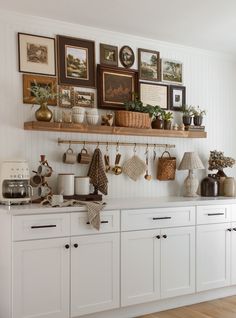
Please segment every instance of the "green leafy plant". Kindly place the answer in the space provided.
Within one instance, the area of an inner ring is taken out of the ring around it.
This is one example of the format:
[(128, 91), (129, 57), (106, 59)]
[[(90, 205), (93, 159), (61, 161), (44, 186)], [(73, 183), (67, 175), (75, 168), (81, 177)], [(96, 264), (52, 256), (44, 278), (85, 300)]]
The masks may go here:
[(199, 106), (195, 107), (193, 105), (192, 110), (193, 116), (199, 116), (203, 117), (201, 116), (206, 115), (206, 111), (205, 110), (201, 110)]
[(48, 85), (46, 86), (41, 86), (35, 81), (34, 80), (34, 85), (28, 89), (33, 95), (35, 98), (36, 103), (40, 104), (47, 103), (49, 99), (53, 99), (58, 96), (58, 94), (53, 92), (55, 87), (52, 87)]
[(183, 114), (183, 116), (188, 116), (192, 117), (193, 115), (193, 108), (190, 104), (190, 106), (186, 105), (183, 105), (180, 109)]
[(153, 107), (152, 105), (148, 105), (144, 106), (142, 101), (138, 98), (137, 94), (133, 93), (134, 97), (132, 101), (128, 101), (124, 103), (125, 109), (128, 111), (130, 111), (144, 113), (148, 113), (151, 118), (153, 115)]
[(173, 113), (168, 111), (163, 111), (162, 117), (164, 121), (171, 121), (173, 118)]

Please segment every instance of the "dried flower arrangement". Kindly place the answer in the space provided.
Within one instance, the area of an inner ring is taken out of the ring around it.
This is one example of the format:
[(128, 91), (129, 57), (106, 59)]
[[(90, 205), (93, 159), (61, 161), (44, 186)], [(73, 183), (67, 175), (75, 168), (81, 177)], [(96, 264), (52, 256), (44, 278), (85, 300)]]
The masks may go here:
[(209, 170), (215, 170), (215, 169), (219, 170), (223, 170), (224, 168), (231, 167), (235, 164), (235, 159), (234, 159), (230, 157), (225, 157), (223, 152), (221, 151), (213, 150), (215, 151), (210, 151), (210, 156), (208, 161), (209, 165)]

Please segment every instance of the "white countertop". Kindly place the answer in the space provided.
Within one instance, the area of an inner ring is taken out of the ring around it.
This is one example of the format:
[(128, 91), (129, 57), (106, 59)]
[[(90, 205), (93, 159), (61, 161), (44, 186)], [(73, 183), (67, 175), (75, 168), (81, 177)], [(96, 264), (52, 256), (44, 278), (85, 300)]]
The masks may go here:
[[(149, 208), (168, 207), (191, 206), (201, 205), (224, 204), (236, 204), (236, 197), (198, 197), (194, 198), (182, 197), (175, 197), (167, 196), (169, 197), (145, 198), (133, 198), (123, 199), (125, 198), (108, 199), (104, 198), (103, 202), (107, 203), (103, 210), (121, 210), (128, 209)], [(8, 212), (14, 215), (39, 214), (48, 213), (82, 212), (87, 210), (85, 206), (59, 207), (42, 206), (39, 204), (27, 204), (23, 205), (13, 205), (9, 207), (4, 205), (0, 205), (0, 212)]]

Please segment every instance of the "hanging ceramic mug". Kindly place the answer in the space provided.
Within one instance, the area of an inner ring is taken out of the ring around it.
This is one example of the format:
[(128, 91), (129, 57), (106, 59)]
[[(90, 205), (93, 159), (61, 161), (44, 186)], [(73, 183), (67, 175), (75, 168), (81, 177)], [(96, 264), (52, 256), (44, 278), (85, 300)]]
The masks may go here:
[(90, 163), (92, 158), (90, 154), (88, 154), (88, 152), (86, 148), (83, 148), (79, 154), (78, 155), (78, 163), (82, 164), (86, 164)]
[(38, 175), (40, 175), (44, 177), (50, 177), (52, 173), (52, 168), (46, 164), (45, 166), (45, 164), (41, 164), (38, 168)]
[(42, 182), (42, 178), (39, 174), (35, 174), (35, 175), (31, 177), (30, 182), (31, 186), (34, 187), (38, 187)]
[(69, 145), (69, 147), (65, 153), (63, 155), (63, 162), (67, 164), (74, 164), (76, 161), (76, 155), (73, 151), (73, 150)]
[(49, 195), (50, 193), (51, 195), (51, 188), (47, 185), (49, 184), (45, 183), (39, 187), (38, 190), (38, 195), (41, 197), (45, 197)]

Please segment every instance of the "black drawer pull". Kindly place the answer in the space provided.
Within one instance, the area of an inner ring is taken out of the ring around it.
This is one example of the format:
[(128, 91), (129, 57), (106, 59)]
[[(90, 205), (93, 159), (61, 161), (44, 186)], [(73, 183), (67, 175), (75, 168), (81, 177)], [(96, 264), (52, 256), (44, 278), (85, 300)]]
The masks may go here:
[(46, 228), (54, 228), (57, 226), (55, 225), (41, 225), (37, 226), (31, 226), (31, 229), (35, 229)]
[[(110, 222), (108, 221), (102, 221), (99, 223), (104, 224), (108, 224)], [(89, 222), (85, 223), (88, 225), (91, 223)]]
[(153, 220), (160, 220), (171, 219), (171, 217), (153, 217)]
[(224, 215), (224, 213), (209, 213), (206, 215), (211, 216), (213, 216)]
[(233, 231), (236, 231), (236, 228), (233, 228)]
[(162, 237), (166, 239), (167, 237), (167, 235), (165, 233)]
[(230, 232), (233, 230), (230, 228), (228, 229), (226, 230)]
[(157, 235), (156, 238), (159, 239), (162, 237), (159, 235)]

